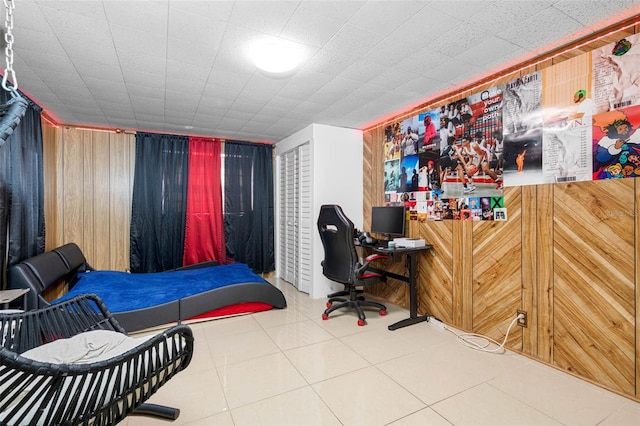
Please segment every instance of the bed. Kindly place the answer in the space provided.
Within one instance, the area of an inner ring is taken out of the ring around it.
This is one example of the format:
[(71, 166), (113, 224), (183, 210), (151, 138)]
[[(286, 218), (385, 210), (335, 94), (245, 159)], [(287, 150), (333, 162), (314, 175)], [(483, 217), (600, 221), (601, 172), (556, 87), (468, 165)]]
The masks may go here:
[[(8, 269), (8, 288), (13, 289), (25, 288), (30, 290), (25, 297), (27, 309), (37, 309), (67, 300), (80, 294), (95, 294), (101, 298), (117, 320), (127, 332), (135, 331), (190, 319), (253, 312), (274, 308), (281, 309), (286, 308), (286, 301), (282, 292), (243, 264), (218, 265), (214, 261), (160, 273), (132, 274), (124, 272), (94, 270), (87, 262), (80, 248), (75, 243), (70, 243), (25, 260)], [(52, 300), (47, 295), (49, 289), (59, 287), (63, 283), (68, 284), (69, 292)]]

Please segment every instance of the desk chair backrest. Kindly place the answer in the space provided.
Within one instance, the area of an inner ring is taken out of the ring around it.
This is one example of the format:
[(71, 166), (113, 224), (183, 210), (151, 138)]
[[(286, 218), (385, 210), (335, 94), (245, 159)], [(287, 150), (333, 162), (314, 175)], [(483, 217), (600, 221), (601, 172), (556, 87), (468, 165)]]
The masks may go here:
[(359, 265), (358, 258), (354, 242), (354, 225), (344, 213), (339, 205), (322, 205), (317, 223), (318, 228), (324, 249), (324, 260), (322, 261), (323, 273), (328, 279), (346, 284), (355, 284), (355, 271)]

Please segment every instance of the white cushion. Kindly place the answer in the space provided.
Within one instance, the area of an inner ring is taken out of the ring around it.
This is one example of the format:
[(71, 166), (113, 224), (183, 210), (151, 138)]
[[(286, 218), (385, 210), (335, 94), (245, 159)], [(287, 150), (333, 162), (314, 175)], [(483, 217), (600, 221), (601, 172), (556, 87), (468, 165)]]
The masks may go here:
[(107, 360), (116, 356), (124, 353), (144, 342), (147, 338), (133, 338), (119, 332), (104, 330), (95, 330), (76, 335), (70, 338), (57, 340), (40, 346), (23, 353), (22, 356), (36, 361), (58, 364), (83, 364)]

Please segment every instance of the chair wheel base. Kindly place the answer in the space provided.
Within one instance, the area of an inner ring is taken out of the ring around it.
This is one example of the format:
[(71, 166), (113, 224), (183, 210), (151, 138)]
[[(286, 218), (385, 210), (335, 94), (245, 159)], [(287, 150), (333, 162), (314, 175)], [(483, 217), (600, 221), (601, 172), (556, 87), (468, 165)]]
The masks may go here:
[(327, 308), (330, 308), (332, 306), (332, 302), (327, 302), (326, 305)]
[(359, 319), (358, 320), (357, 325), (360, 326), (364, 326), (365, 324), (365, 320)]
[(328, 320), (329, 317), (328, 314), (324, 313), (322, 315), (322, 320)]
[(387, 313), (387, 311), (383, 309), (384, 310), (380, 310), (379, 313), (381, 316), (385, 316)]

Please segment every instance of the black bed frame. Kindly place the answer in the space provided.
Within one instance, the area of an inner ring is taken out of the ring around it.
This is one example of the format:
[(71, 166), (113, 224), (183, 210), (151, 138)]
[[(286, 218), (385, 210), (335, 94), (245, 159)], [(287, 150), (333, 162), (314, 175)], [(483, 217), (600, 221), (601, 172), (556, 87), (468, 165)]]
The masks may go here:
[[(113, 316), (125, 330), (129, 332), (186, 320), (213, 310), (247, 302), (261, 302), (280, 309), (287, 307), (285, 298), (281, 291), (269, 283), (259, 282), (246, 282), (222, 287), (152, 307), (122, 312), (114, 312)], [(78, 273), (94, 269), (87, 262), (80, 248), (74, 243), (69, 243), (52, 250), (30, 258), (10, 267), (8, 271), (8, 289), (27, 289), (31, 291), (25, 295), (27, 309), (32, 310), (48, 306), (52, 304), (43, 297), (43, 292), (48, 288), (63, 282), (68, 283), (71, 289), (76, 282)], [(175, 269), (182, 270), (218, 265), (215, 261)]]

